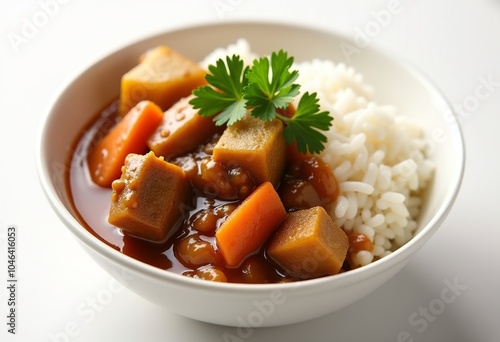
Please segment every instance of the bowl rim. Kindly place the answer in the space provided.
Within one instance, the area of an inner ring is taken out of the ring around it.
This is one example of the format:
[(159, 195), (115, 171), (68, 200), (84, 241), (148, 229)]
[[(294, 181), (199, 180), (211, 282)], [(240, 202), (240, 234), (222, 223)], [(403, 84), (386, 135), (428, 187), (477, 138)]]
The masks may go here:
[(36, 165), (39, 181), (46, 197), (55, 213), (64, 224), (79, 240), (100, 256), (125, 269), (129, 269), (144, 276), (161, 281), (167, 281), (178, 285), (223, 292), (232, 291), (246, 293), (255, 293), (293, 289), (297, 287), (308, 288), (334, 283), (337, 288), (350, 284), (353, 279), (363, 280), (379, 273), (406, 259), (415, 252), (435, 233), (450, 211), (460, 191), (465, 169), (465, 144), (463, 132), (460, 121), (453, 107), (436, 84), (419, 69), (407, 60), (393, 52), (389, 55), (388, 51), (373, 44), (364, 48), (377, 53), (393, 63), (408, 71), (441, 99), (452, 114), (453, 124), (457, 126), (457, 143), (455, 147), (459, 163), (459, 169), (451, 187), (435, 214), (423, 228), (408, 242), (390, 254), (365, 266), (336, 275), (288, 283), (258, 284), (223, 283), (219, 282), (203, 281), (160, 269), (130, 257), (108, 246), (88, 232), (73, 216), (64, 205), (58, 196), (52, 183), (45, 150), (46, 146), (45, 142), (53, 112), (69, 88), (76, 83), (94, 65), (114, 56), (135, 45), (150, 40), (158, 39), (163, 36), (205, 28), (224, 27), (232, 27), (244, 25), (251, 26), (263, 26), (297, 29), (324, 34), (341, 39), (347, 42), (352, 42), (351, 38), (335, 31), (309, 25), (285, 23), (277, 21), (251, 20), (229, 20), (222, 22), (206, 22), (177, 26), (173, 29), (163, 30), (134, 40), (94, 58), (72, 75), (68, 79), (55, 93), (42, 115), (37, 135)]

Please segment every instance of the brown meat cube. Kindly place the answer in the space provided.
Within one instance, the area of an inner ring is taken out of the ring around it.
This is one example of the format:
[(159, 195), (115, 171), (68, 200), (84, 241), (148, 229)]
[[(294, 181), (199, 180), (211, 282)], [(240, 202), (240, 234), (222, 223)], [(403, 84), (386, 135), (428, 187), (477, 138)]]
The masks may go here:
[(256, 182), (258, 184), (268, 181), (277, 186), (283, 174), (285, 162), (285, 141), (282, 133), (283, 129), (283, 125), (281, 121), (277, 119), (270, 121), (263, 121), (247, 115), (245, 118), (235, 123), (227, 128), (214, 148), (213, 153), (213, 159), (224, 164), (229, 168), (241, 167), (247, 170)]
[(207, 72), (194, 62), (165, 46), (159, 46), (145, 53), (140, 59), (140, 63), (122, 76), (121, 82), (120, 105), (119, 111), (121, 115), (124, 115), (139, 102), (143, 100), (149, 100), (154, 102), (164, 110), (170, 107), (181, 98), (189, 95), (197, 87), (206, 83), (205, 76)]
[(348, 238), (344, 231), (334, 223), (323, 207), (318, 206), (293, 212), (281, 223), (276, 232), (271, 238), (267, 248), (268, 255), (274, 260), (287, 272), (294, 277), (304, 279), (337, 274), (343, 265), (349, 246)]
[(191, 95), (180, 100), (164, 113), (162, 122), (148, 140), (148, 147), (158, 156), (163, 156), (166, 160), (192, 150), (218, 132), (223, 130), (223, 126), (216, 126), (212, 118), (198, 115), (198, 110), (194, 109), (188, 102), (195, 96)]
[(162, 157), (156, 157), (152, 151), (145, 155), (130, 154), (126, 157), (125, 164), (122, 168), (121, 178), (112, 182), (112, 201), (108, 219), (109, 223), (122, 229), (131, 235), (161, 243), (176, 230), (184, 217), (184, 209), (187, 205), (190, 197), (189, 181), (184, 171), (177, 166), (164, 161)]

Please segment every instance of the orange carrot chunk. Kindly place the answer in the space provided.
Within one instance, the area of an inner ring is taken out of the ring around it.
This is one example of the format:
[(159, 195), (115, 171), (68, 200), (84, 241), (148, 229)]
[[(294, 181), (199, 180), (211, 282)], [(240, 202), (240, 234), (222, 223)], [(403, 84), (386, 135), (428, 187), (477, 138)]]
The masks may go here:
[(228, 266), (237, 266), (248, 256), (260, 248), (287, 214), (279, 196), (270, 182), (265, 182), (258, 187), (228, 216), (226, 220), (216, 232), (215, 236), (218, 248)]
[(142, 154), (146, 151), (148, 138), (154, 131), (161, 121), (163, 116), (163, 112), (160, 107), (150, 101), (141, 101), (127, 113), (119, 123), (92, 149), (87, 158), (90, 175), (94, 183), (103, 187), (110, 187), (112, 182), (121, 177), (121, 169), (124, 164), (125, 158), (130, 153)]

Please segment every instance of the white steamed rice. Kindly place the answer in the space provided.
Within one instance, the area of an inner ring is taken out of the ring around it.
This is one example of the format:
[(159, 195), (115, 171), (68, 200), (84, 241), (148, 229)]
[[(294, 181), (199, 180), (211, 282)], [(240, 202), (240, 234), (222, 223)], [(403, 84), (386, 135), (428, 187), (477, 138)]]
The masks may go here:
[[(297, 81), (301, 86), (301, 92), (317, 92), (322, 109), (330, 111), (334, 119), (332, 128), (326, 133), (328, 140), (326, 149), (320, 154), (324, 161), (330, 165), (339, 183), (340, 193), (338, 198), (329, 209), (329, 213), (336, 223), (346, 231), (363, 234), (369, 237), (374, 246), (373, 251), (361, 251), (351, 257), (360, 267), (389, 254), (411, 239), (417, 226), (417, 219), (422, 202), (422, 191), (431, 180), (434, 166), (432, 161), (427, 158), (425, 151), (426, 142), (421, 128), (404, 116), (398, 114), (395, 107), (388, 105), (379, 105), (372, 100), (373, 90), (353, 68), (341, 63), (336, 64), (332, 61), (315, 59), (307, 62), (296, 63), (294, 67), (299, 70), (300, 75)], [(227, 47), (216, 49), (200, 63), (204, 68), (227, 55), (238, 54), (247, 65), (256, 57), (246, 40), (241, 39)]]

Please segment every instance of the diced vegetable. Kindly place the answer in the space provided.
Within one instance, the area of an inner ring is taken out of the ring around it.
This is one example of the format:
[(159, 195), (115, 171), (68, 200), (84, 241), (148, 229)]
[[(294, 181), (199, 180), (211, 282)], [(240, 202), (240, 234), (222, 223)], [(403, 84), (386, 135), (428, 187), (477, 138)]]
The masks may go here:
[(313, 208), (296, 211), (289, 214), (270, 239), (267, 249), (268, 255), (275, 261), (291, 276), (304, 279), (337, 274), (340, 270), (346, 257), (349, 246), (348, 238), (344, 231), (334, 223), (323, 207), (318, 206)]
[(163, 112), (156, 104), (150, 101), (141, 101), (125, 115), (121, 121), (92, 149), (87, 158), (90, 174), (93, 181), (100, 186), (105, 187), (110, 187), (112, 182), (116, 179), (120, 177), (122, 167), (126, 156), (130, 153), (144, 153), (147, 148), (147, 139), (162, 120)]
[(178, 228), (184, 217), (184, 208), (188, 208), (190, 194), (188, 177), (180, 167), (164, 161), (163, 157), (156, 157), (152, 151), (145, 155), (129, 154), (126, 159), (121, 178), (112, 183), (112, 202), (107, 222), (122, 229), (131, 235), (157, 242), (162, 242)]
[(215, 235), (218, 248), (228, 266), (237, 266), (248, 256), (255, 252), (261, 247), (281, 221), (285, 218), (287, 214), (280, 199), (273, 186), (270, 182), (265, 182), (255, 189), (227, 218), (217, 231)]
[(214, 148), (213, 155), (214, 160), (225, 164), (232, 168), (240, 166), (249, 171), (256, 183), (270, 182), (275, 186), (278, 184), (283, 172), (285, 163), (285, 142), (282, 134), (283, 130), (283, 126), (282, 122), (276, 119), (271, 121), (264, 121), (248, 116), (226, 128), (220, 139)]
[(193, 108), (188, 102), (194, 96), (191, 95), (180, 100), (167, 110), (164, 114), (162, 122), (148, 140), (148, 146), (154, 151), (157, 156), (163, 156), (167, 159), (177, 156), (194, 149), (199, 145), (204, 142), (217, 132), (222, 132), (223, 126), (216, 126), (212, 119), (198, 115), (198, 111)]
[(206, 84), (205, 76), (206, 72), (194, 62), (169, 48), (165, 46), (160, 46), (146, 52), (140, 59), (140, 63), (122, 76), (121, 84), (120, 107), (119, 111), (123, 116), (131, 108), (141, 100), (150, 100), (156, 103), (164, 110), (166, 110), (181, 98), (189, 95), (191, 91), (201, 85)]

